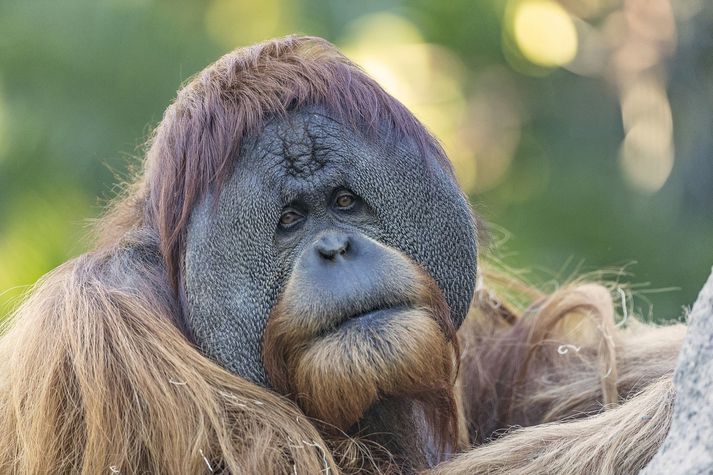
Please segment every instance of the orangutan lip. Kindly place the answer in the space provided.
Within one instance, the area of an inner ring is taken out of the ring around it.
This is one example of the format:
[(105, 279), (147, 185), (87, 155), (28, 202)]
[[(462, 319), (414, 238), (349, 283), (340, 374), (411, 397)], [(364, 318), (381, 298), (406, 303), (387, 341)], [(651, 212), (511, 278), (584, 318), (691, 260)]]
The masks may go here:
[(369, 326), (378, 321), (384, 319), (393, 314), (407, 309), (408, 308), (404, 305), (395, 306), (382, 308), (378, 308), (371, 310), (349, 317), (339, 324), (337, 328), (345, 328), (357, 326)]

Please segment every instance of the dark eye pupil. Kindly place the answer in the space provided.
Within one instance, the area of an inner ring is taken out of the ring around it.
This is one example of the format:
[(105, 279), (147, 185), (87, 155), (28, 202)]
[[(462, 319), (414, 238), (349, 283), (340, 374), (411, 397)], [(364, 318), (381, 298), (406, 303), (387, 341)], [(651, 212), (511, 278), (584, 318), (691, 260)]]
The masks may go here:
[(350, 195), (344, 194), (346, 195), (342, 195), (337, 198), (337, 205), (340, 207), (348, 207), (353, 204), (354, 200), (354, 198)]
[(282, 214), (280, 219), (280, 223), (284, 225), (288, 225), (292, 224), (297, 221), (299, 217), (297, 213), (293, 212), (287, 212)]

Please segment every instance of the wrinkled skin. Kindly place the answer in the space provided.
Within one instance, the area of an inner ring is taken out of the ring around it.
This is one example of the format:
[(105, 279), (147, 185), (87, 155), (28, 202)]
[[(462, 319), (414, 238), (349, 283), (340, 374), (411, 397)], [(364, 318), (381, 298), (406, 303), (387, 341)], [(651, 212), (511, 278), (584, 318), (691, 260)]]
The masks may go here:
[[(471, 211), (451, 172), (433, 157), (418, 156), (409, 145), (367, 139), (331, 118), (318, 107), (291, 113), (287, 118), (270, 121), (259, 136), (244, 141), (231, 178), (224, 186), (216, 203), (208, 197), (194, 210), (188, 232), (185, 259), (185, 286), (188, 304), (187, 327), (205, 353), (233, 372), (270, 388), (261, 357), (262, 339), (270, 312), (293, 272), (307, 273), (314, 281), (314, 289), (324, 286), (336, 293), (375, 292), (384, 277), (378, 264), (378, 256), (365, 257), (352, 275), (361, 285), (344, 280), (340, 283), (327, 273), (320, 275), (319, 266), (311, 269), (303, 256), (319, 239), (369, 238), (402, 252), (424, 268), (442, 290), (455, 326), (463, 321), (474, 289), (476, 269), (476, 233)], [(347, 211), (334, 207), (334, 200), (343, 189), (354, 194), (358, 207)], [(296, 209), (303, 219), (297, 227), (286, 229), (280, 225), (281, 214)]]

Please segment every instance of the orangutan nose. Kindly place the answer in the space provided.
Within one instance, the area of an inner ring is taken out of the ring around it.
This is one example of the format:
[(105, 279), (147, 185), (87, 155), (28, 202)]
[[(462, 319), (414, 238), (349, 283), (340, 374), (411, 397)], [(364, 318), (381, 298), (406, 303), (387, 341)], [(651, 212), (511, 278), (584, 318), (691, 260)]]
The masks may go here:
[(344, 256), (350, 252), (352, 245), (350, 236), (343, 233), (329, 233), (320, 237), (317, 241), (314, 246), (317, 252), (322, 259), (330, 261), (335, 260), (339, 256)]

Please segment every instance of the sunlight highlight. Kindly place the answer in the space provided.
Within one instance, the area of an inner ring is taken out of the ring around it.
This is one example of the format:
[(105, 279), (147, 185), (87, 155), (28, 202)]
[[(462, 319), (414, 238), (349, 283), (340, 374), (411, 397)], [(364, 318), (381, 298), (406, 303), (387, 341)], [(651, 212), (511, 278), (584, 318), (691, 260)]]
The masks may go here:
[(525, 58), (536, 65), (547, 67), (555, 67), (565, 65), (574, 59), (577, 53), (578, 43), (577, 32), (573, 21), (569, 14), (558, 4), (549, 0), (520, 0), (514, 7), (512, 18), (512, 32), (518, 48)]

